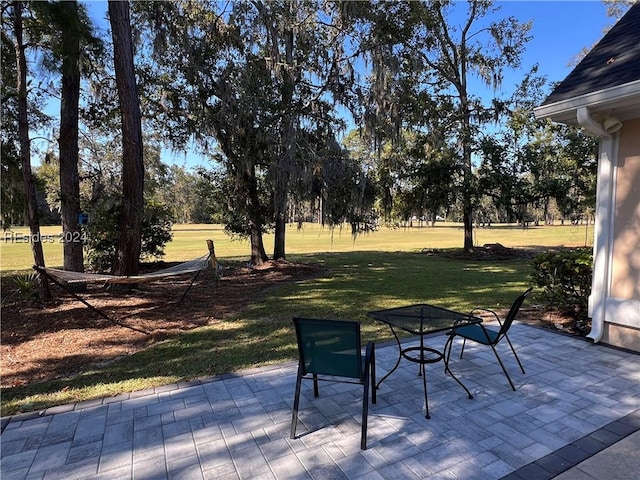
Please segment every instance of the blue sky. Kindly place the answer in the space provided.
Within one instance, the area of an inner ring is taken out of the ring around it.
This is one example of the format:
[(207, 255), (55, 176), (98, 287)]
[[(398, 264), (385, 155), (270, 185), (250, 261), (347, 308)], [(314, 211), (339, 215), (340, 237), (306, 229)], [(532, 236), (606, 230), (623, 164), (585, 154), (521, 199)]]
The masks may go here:
[[(614, 20), (606, 15), (606, 6), (600, 1), (519, 1), (513, 0), (496, 2), (501, 8), (500, 17), (513, 16), (522, 21), (533, 20), (531, 39), (522, 58), (522, 69), (518, 71), (506, 71), (502, 87), (503, 94), (509, 95), (533, 65), (539, 64), (539, 75), (546, 75), (551, 83), (563, 80), (573, 68), (569, 64), (583, 48), (590, 48), (603, 36), (605, 28), (613, 25)], [(204, 159), (193, 153), (189, 154), (164, 152), (162, 157), (165, 162), (191, 167), (206, 163)], [(107, 28), (108, 24), (105, 20), (107, 6), (106, 2), (87, 2), (90, 14), (96, 23), (102, 28)]]
[(533, 19), (533, 24), (531, 32), (532, 38), (523, 57), (523, 66), (528, 68), (536, 63), (540, 65), (539, 73), (548, 76), (550, 82), (562, 81), (574, 67), (568, 65), (583, 48), (590, 48), (602, 38), (605, 28), (613, 25), (615, 21), (606, 15), (606, 6), (600, 1), (506, 1), (499, 3), (505, 16), (514, 16), (522, 21)]

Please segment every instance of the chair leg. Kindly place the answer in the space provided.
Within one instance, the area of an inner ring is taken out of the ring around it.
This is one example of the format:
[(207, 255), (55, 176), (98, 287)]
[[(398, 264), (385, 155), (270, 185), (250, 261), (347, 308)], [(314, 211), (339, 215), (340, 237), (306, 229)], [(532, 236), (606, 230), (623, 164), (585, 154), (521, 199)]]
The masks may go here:
[(302, 379), (302, 375), (298, 372), (296, 384), (293, 409), (292, 414), (291, 428), (290, 437), (291, 439), (295, 439), (295, 435), (298, 417), (299, 404), (301, 388)]
[(513, 391), (516, 391), (516, 389), (498, 353), (494, 345), (490, 345), (503, 371), (508, 380), (511, 387)]
[(317, 374), (313, 374), (314, 395), (316, 397), (320, 396), (319, 395), (318, 382), (317, 377), (318, 379)]
[(466, 343), (466, 338), (463, 337), (463, 342), (461, 350), (460, 359), (462, 359), (463, 354)]
[(507, 341), (512, 351), (523, 374), (525, 373), (525, 371), (514, 348), (507, 335), (505, 333), (505, 338)]
[(369, 389), (371, 386), (372, 394), (372, 403), (376, 403), (375, 361), (375, 347), (372, 341), (367, 346), (365, 361), (363, 396), (362, 412), (361, 443), (361, 449), (366, 451), (367, 445), (368, 408)]
[[(367, 434), (368, 412), (368, 404), (369, 382), (369, 376), (368, 373), (365, 377), (363, 392), (362, 418), (361, 439), (361, 449), (366, 451), (367, 447)], [(375, 386), (372, 387), (375, 388)]]
[(376, 404), (376, 379), (375, 356), (375, 348), (372, 349), (371, 358), (370, 368), (371, 370), (371, 382), (372, 400), (372, 404)]
[(453, 343), (455, 336), (456, 335), (452, 332), (451, 332), (445, 344), (443, 352), (443, 357), (445, 368), (445, 373), (449, 373), (449, 369), (448, 366), (452, 349)]

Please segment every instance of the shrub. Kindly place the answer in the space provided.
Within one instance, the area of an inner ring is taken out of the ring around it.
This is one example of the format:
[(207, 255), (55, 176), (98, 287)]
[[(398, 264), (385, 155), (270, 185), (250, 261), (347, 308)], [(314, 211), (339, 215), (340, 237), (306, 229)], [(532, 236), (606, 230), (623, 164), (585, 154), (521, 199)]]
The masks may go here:
[(164, 256), (164, 247), (172, 238), (172, 222), (169, 209), (165, 206), (158, 203), (147, 202), (145, 206), (142, 234), (141, 259), (147, 261), (154, 259), (158, 259)]
[[(110, 270), (119, 239), (119, 217), (122, 205), (116, 199), (110, 198), (98, 205), (90, 212), (90, 223), (86, 226), (87, 236), (86, 246), (87, 260), (93, 269), (97, 271), (106, 271)], [(171, 228), (172, 224), (168, 207), (146, 201), (144, 209), (140, 258), (144, 261), (161, 258), (164, 254), (164, 247), (172, 238)]]
[(588, 299), (591, 292), (593, 259), (591, 249), (585, 248), (579, 248), (547, 252), (535, 257), (532, 262), (533, 271), (532, 276), (532, 283), (541, 289), (543, 298), (550, 303), (550, 306), (558, 308), (566, 313), (570, 313), (577, 320), (583, 320), (587, 319)]

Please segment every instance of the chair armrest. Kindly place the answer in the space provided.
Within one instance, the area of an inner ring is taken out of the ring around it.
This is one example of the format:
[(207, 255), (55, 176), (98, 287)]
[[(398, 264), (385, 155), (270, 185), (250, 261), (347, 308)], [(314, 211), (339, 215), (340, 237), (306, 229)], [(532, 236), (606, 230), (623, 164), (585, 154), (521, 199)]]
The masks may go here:
[(366, 360), (371, 361), (375, 359), (375, 344), (373, 341), (369, 341), (366, 347), (365, 356)]
[[(375, 376), (375, 345), (373, 341), (369, 341), (366, 347), (364, 362), (364, 375), (366, 379), (371, 373), (374, 378)], [(373, 387), (375, 388), (375, 384)]]
[(480, 311), (489, 313), (495, 317), (495, 318), (501, 327), (502, 323), (499, 317), (495, 311), (489, 309), (483, 308), (475, 308), (468, 314), (473, 317), (474, 313), (475, 312)]

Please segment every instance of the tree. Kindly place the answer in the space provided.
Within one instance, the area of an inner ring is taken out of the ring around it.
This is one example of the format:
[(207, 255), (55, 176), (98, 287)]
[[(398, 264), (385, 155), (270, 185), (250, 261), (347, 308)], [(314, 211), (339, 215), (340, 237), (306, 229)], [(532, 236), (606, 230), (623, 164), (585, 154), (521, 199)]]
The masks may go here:
[(256, 53), (263, 58), (268, 69), (277, 95), (277, 142), (269, 172), (272, 183), (275, 232), (273, 258), (282, 258), (286, 256), (285, 239), (291, 183), (298, 180), (304, 170), (305, 157), (296, 154), (309, 131), (316, 130), (322, 131), (329, 135), (339, 124), (334, 114), (334, 105), (338, 103), (347, 104), (350, 99), (347, 85), (353, 82), (354, 70), (352, 64), (353, 52), (346, 52), (346, 40), (350, 25), (339, 2), (318, 1), (251, 1), (255, 11), (246, 11), (247, 25), (253, 28), (244, 34), (261, 40)]
[[(477, 172), (479, 180), (479, 192), (491, 198), (497, 214), (496, 221), (511, 222), (517, 221), (525, 225), (529, 218), (529, 207), (535, 202), (534, 189), (527, 171), (526, 146), (520, 149), (513, 136), (506, 134), (503, 138), (486, 136), (481, 143), (481, 152), (482, 162)], [(478, 219), (483, 222), (490, 222), (493, 218)]]
[(134, 275), (138, 273), (141, 248), (141, 239), (144, 199), (144, 173), (141, 116), (133, 58), (134, 53), (128, 2), (109, 0), (108, 6), (114, 49), (114, 64), (121, 114), (122, 143), (123, 147), (122, 153), (123, 165), (122, 173), (123, 197), (123, 205), (120, 222), (120, 235), (119, 244), (113, 264), (113, 273), (120, 275)]
[(456, 170), (455, 149), (445, 143), (443, 134), (435, 129), (428, 135), (423, 134), (417, 135), (408, 153), (412, 166), (406, 175), (413, 185), (412, 191), (415, 203), (415, 213), (421, 217), (425, 212), (434, 225), (437, 217), (455, 200), (455, 186), (454, 181)]
[[(342, 101), (353, 70), (342, 50), (345, 32), (339, 3), (318, 0), (306, 2), (238, 2), (227, 4), (211, 2), (166, 2), (136, 6), (141, 18), (140, 25), (154, 25), (147, 32), (154, 47), (153, 66), (149, 72), (162, 68), (161, 83), (156, 89), (159, 107), (157, 116), (173, 134), (171, 141), (178, 145), (192, 134), (206, 150), (214, 140), (223, 154), (225, 170), (238, 185), (229, 192), (236, 195), (233, 208), (244, 211), (234, 218), (244, 218), (248, 222), (244, 230), (251, 239), (252, 262), (257, 264), (268, 258), (263, 254), (262, 231), (270, 224), (275, 225), (274, 257), (280, 258), (286, 255), (285, 238), (290, 199), (294, 186), (305, 172), (312, 156), (299, 155), (298, 151), (310, 151), (304, 145), (306, 132), (317, 131), (329, 137), (339, 126), (334, 114), (333, 102)], [(260, 204), (262, 192), (256, 192), (257, 185), (265, 185), (271, 201), (269, 217), (261, 217), (267, 210)]]
[(617, 20), (621, 18), (631, 6), (638, 2), (638, 0), (603, 0), (603, 2), (607, 7), (607, 15)]
[[(137, 24), (143, 26), (142, 35), (153, 48), (148, 51), (142, 74), (154, 124), (170, 134), (162, 139), (175, 148), (181, 148), (193, 137), (204, 152), (220, 160), (231, 182), (222, 182), (228, 206), (228, 232), (250, 238), (252, 264), (258, 265), (267, 259), (262, 237), (266, 222), (262, 199), (258, 189), (260, 172), (271, 162), (270, 158), (277, 120), (272, 114), (274, 99), (271, 81), (264, 59), (253, 51), (253, 36), (244, 30), (245, 14), (253, 8), (247, 3), (232, 4), (229, 12), (226, 5), (185, 1), (136, 4)], [(217, 154), (212, 155), (207, 152), (213, 143), (217, 143)]]
[[(281, 112), (280, 145), (273, 162), (274, 196), (274, 211), (275, 233), (273, 258), (285, 258), (285, 234), (287, 219), (287, 205), (289, 181), (296, 154), (296, 140), (297, 114), (294, 103), (296, 80), (300, 78), (299, 63), (294, 63), (294, 49), (299, 46), (298, 37), (293, 30), (304, 26), (297, 18), (301, 5), (296, 2), (270, 3), (266, 4), (261, 1), (255, 1), (254, 4), (265, 29), (266, 36), (265, 53), (270, 57), (267, 63), (280, 83), (280, 100), (283, 108)], [(299, 12), (306, 16), (308, 12)]]
[(79, 241), (81, 229), (78, 218), (81, 212), (80, 203), (79, 152), (78, 144), (80, 83), (80, 48), (83, 26), (77, 1), (54, 2), (53, 14), (61, 35), (62, 79), (60, 110), (60, 133), (59, 137), (60, 193), (63, 238), (64, 270), (84, 271), (83, 244)]
[(482, 140), (484, 160), (479, 172), (480, 180), (485, 186), (482, 191), (493, 192), (495, 198), (500, 198), (499, 205), (505, 209), (510, 218), (516, 216), (520, 221), (524, 220), (523, 209), (525, 205), (533, 211), (538, 210), (536, 222), (541, 216), (547, 224), (553, 221), (551, 213), (553, 200), (563, 219), (573, 217), (589, 209), (588, 205), (595, 203), (595, 175), (597, 140), (584, 134), (581, 128), (555, 124), (547, 120), (535, 120), (533, 109), (542, 102), (545, 96), (544, 87), (547, 79), (537, 76), (535, 67), (524, 78), (508, 102), (509, 114), (500, 131)]
[(2, 128), (0, 132), (1, 143), (0, 148), (1, 157), (0, 188), (0, 206), (2, 226), (6, 230), (12, 224), (23, 223), (25, 214), (24, 208), (26, 204), (24, 184), (22, 179), (20, 154), (17, 141), (18, 137), (18, 98), (16, 94), (17, 83), (16, 54), (15, 42), (9, 36), (9, 25), (13, 23), (3, 5), (2, 19), (3, 25), (1, 34), (2, 62), (0, 66), (2, 70), (1, 95), (1, 106)]
[[(298, 154), (307, 157), (308, 171), (297, 179), (293, 191), (295, 211), (294, 217), (300, 223), (304, 221), (315, 221), (333, 228), (346, 222), (350, 224), (352, 235), (356, 236), (376, 229), (378, 218), (374, 209), (376, 189), (372, 173), (363, 163), (361, 153), (341, 146), (333, 136), (326, 136), (317, 131), (302, 131), (301, 135), (302, 139), (299, 143), (304, 149), (300, 149)], [(345, 140), (348, 145), (355, 146), (355, 133), (351, 132)]]
[[(458, 28), (459, 20), (452, 20), (462, 7), (460, 3), (449, 1), (438, 1), (425, 3), (393, 3), (393, 8), (403, 10), (402, 20), (376, 20), (378, 42), (373, 70), (371, 92), (373, 125), (379, 125), (379, 116), (387, 116), (387, 125), (395, 128), (396, 139), (401, 127), (430, 132), (429, 120), (437, 116), (450, 137), (449, 144), (457, 146), (459, 186), (463, 214), (465, 251), (473, 250), (473, 201), (476, 188), (472, 160), (478, 133), (485, 122), (498, 118), (504, 104), (496, 98), (486, 105), (474, 92), (470, 80), (473, 73), (495, 91), (501, 83), (503, 69), (518, 67), (530, 24), (523, 24), (511, 17), (487, 24), (485, 17), (496, 10), (490, 1), (469, 1), (462, 24)], [(383, 110), (379, 114), (374, 108)]]
[[(45, 263), (40, 233), (40, 228), (34, 179), (32, 174), (31, 163), (28, 112), (27, 85), (27, 66), (25, 50), (25, 44), (23, 38), (23, 3), (17, 0), (13, 5), (13, 28), (15, 39), (15, 51), (17, 78), (17, 105), (20, 160), (26, 196), (27, 214), (31, 237), (31, 242), (35, 265), (44, 267)], [(51, 296), (48, 283), (45, 277), (40, 274), (39, 279), (41, 297), (47, 301)]]
[(491, 1), (469, 1), (465, 22), (461, 29), (457, 29), (454, 22), (447, 19), (447, 13), (451, 11), (452, 2), (433, 2), (428, 8), (431, 14), (429, 23), (425, 25), (428, 35), (420, 54), (426, 66), (430, 68), (438, 81), (439, 88), (435, 91), (438, 95), (451, 98), (453, 93), (455, 108), (453, 119), (457, 127), (457, 139), (461, 147), (462, 197), (464, 233), (464, 250), (468, 252), (473, 250), (473, 178), (472, 158), (477, 121), (481, 121), (496, 117), (498, 102), (494, 101), (491, 107), (484, 106), (481, 100), (473, 97), (469, 83), (469, 75), (474, 72), (490, 87), (496, 88), (501, 84), (503, 68), (518, 68), (530, 25), (521, 23), (514, 18), (510, 17), (475, 30), (477, 22), (494, 10)]

